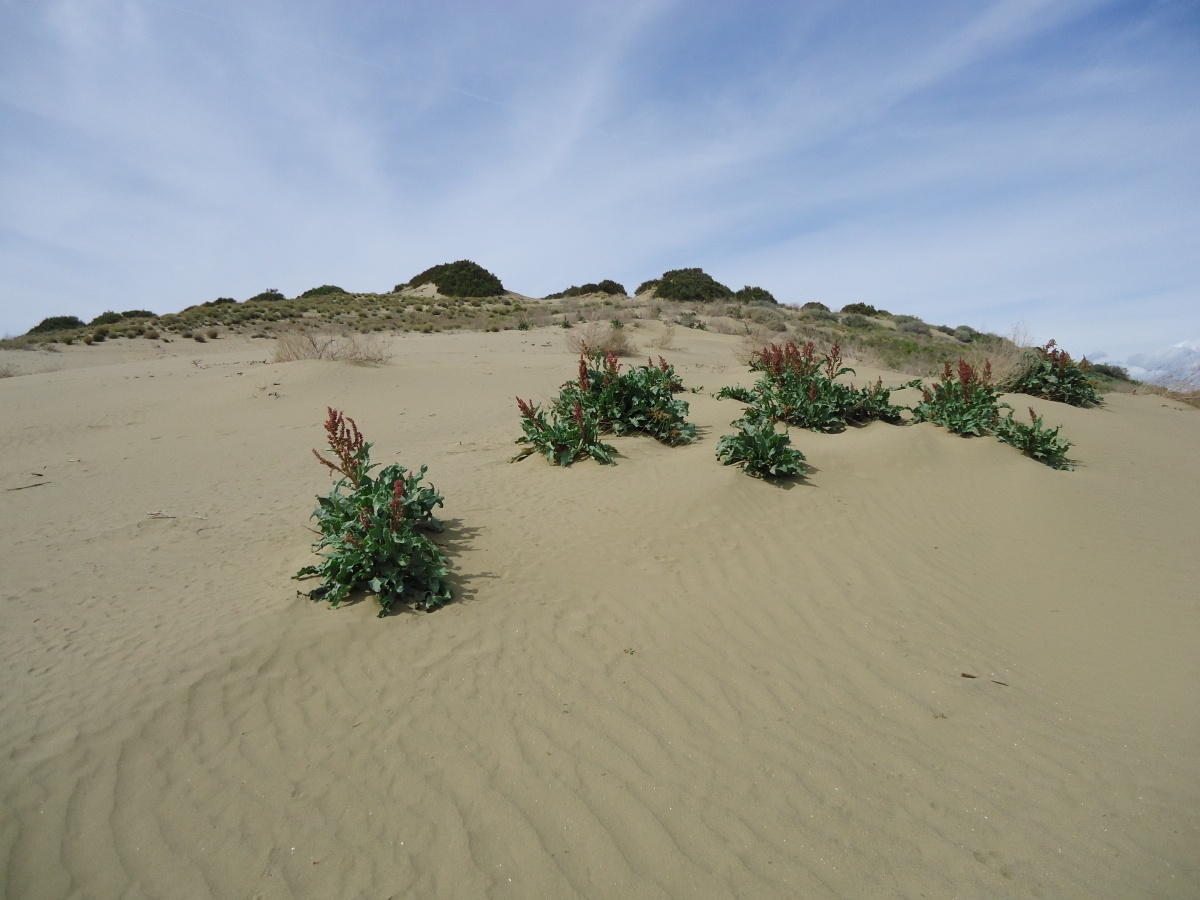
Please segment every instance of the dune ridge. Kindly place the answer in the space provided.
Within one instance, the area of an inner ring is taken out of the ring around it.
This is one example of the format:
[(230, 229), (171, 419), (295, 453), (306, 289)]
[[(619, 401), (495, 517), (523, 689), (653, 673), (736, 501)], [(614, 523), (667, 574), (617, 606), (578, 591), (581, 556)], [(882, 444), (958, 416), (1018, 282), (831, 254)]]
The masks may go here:
[[(560, 330), (393, 336), (390, 364), (271, 363), (265, 342), (232, 339), (125, 360), (121, 341), (85, 351), (109, 364), (59, 370), (0, 381), (3, 467), (3, 491), (4, 567), (0, 885), (8, 897), (388, 896), (635, 897), (800, 896), (1188, 897), (1200, 888), (1197, 675), (1200, 565), (1191, 547), (1200, 521), (1200, 416), (1161, 396), (1112, 395), (1102, 410), (1033, 402), (1075, 444), (1076, 472), (1052, 472), (993, 440), (962, 440), (931, 426), (872, 425), (836, 436), (792, 432), (812, 466), (805, 481), (773, 488), (716, 463), (714, 443), (740, 408), (709, 393), (750, 376), (735, 362), (736, 338), (691, 331), (666, 355), (683, 377), (701, 440), (683, 448), (618, 437), (618, 466), (509, 464), (518, 432), (514, 395), (545, 399), (573, 372)], [(457, 602), (437, 612), (376, 620), (371, 599), (330, 611), (299, 596), (289, 576), (311, 559), (307, 514), (330, 481), (312, 459), (328, 404), (355, 417), (381, 462), (424, 463), (440, 492)]]

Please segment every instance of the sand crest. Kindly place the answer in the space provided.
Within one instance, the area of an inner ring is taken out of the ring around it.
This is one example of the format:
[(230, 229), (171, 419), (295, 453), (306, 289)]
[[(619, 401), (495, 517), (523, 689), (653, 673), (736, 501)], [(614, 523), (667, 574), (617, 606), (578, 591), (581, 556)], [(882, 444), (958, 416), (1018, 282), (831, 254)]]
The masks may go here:
[[(519, 431), (514, 395), (545, 401), (574, 370), (560, 331), (395, 336), (387, 365), (270, 361), (270, 342), (226, 338), (201, 346), (126, 341), (64, 349), (38, 373), (0, 380), (1, 667), (0, 892), (7, 897), (1195, 897), (1200, 890), (1200, 709), (1195, 702), (1200, 632), (1200, 414), (1157, 396), (1112, 395), (1101, 410), (1033, 403), (1075, 443), (1076, 472), (1053, 472), (991, 439), (958, 439), (935, 427), (874, 424), (839, 435), (792, 434), (813, 467), (806, 481), (778, 489), (716, 463), (714, 445), (740, 407), (709, 395), (724, 384), (751, 383), (731, 337), (688, 331), (667, 356), (683, 376), (701, 441), (675, 450), (642, 438), (618, 438), (619, 465), (553, 468), (537, 457), (509, 465)], [(308, 514), (330, 479), (312, 459), (328, 404), (356, 418), (382, 463), (424, 464), (442, 494), (457, 602), (437, 612), (377, 620), (372, 599), (331, 611), (298, 596), (290, 575), (311, 560)]]

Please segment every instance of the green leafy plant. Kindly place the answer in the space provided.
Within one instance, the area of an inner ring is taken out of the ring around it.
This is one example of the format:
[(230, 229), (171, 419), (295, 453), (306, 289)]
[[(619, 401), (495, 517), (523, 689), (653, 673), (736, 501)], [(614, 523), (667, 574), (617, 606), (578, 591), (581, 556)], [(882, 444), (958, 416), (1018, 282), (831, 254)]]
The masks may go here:
[(786, 430), (782, 432), (776, 430), (774, 421), (763, 418), (743, 418), (730, 423), (738, 429), (734, 433), (722, 436), (717, 444), (716, 457), (726, 465), (740, 465), (746, 474), (759, 478), (774, 479), (789, 477), (802, 477), (805, 473), (803, 452), (790, 446), (790, 438)]
[(1019, 369), (1004, 385), (1006, 390), (1066, 403), (1078, 407), (1086, 407), (1103, 403), (1087, 373), (1091, 366), (1085, 358), (1075, 364), (1068, 352), (1056, 347), (1056, 341), (1050, 340), (1045, 346), (1031, 349), (1025, 356)]
[(933, 422), (956, 434), (967, 436), (978, 436), (991, 433), (995, 429), (999, 416), (999, 408), (1010, 408), (998, 402), (999, 391), (991, 382), (991, 362), (986, 362), (982, 374), (960, 357), (956, 374), (952, 370), (951, 363), (946, 360), (940, 381), (923, 390), (922, 401), (913, 407), (913, 422)]
[(739, 386), (727, 386), (720, 389), (715, 395), (716, 399), (734, 399), (747, 404), (754, 404), (758, 397), (749, 389)]
[(600, 428), (595, 410), (586, 410), (578, 399), (568, 410), (556, 403), (547, 414), (538, 406), (517, 397), (524, 434), (515, 442), (527, 446), (509, 461), (515, 462), (535, 453), (542, 453), (552, 465), (568, 466), (577, 461), (590, 457), (603, 464), (614, 464), (615, 448), (599, 440)]
[(1073, 468), (1066, 455), (1071, 445), (1068, 441), (1058, 436), (1061, 426), (1051, 429), (1044, 426), (1042, 418), (1029, 408), (1031, 425), (1015, 421), (1012, 412), (998, 420), (995, 430), (996, 437), (1003, 442), (1018, 449), (1026, 455), (1055, 469), (1069, 470)]
[(632, 367), (625, 373), (614, 352), (594, 352), (585, 346), (580, 352), (578, 378), (564, 384), (547, 412), (517, 397), (524, 434), (516, 442), (527, 447), (513, 462), (539, 451), (553, 464), (566, 465), (589, 456), (603, 463), (611, 463), (616, 449), (599, 441), (600, 434), (646, 434), (668, 445), (686, 444), (696, 439), (695, 425), (686, 421), (689, 404), (672, 396), (684, 388), (672, 367), (660, 355), (658, 365), (648, 359), (647, 365)]
[(451, 600), (446, 557), (423, 531), (442, 531), (441, 523), (432, 515), (433, 508), (443, 506), (443, 499), (433, 486), (421, 484), (428, 467), (413, 473), (397, 463), (386, 466), (373, 478), (369, 452), (372, 445), (364, 440), (354, 420), (329, 407), (325, 428), (333, 461), (312, 450), (319, 462), (338, 477), (328, 497), (318, 497), (319, 507), (313, 512), (322, 537), (313, 545), (323, 562), (301, 568), (293, 578), (321, 577), (323, 583), (307, 594), (312, 600), (326, 600), (335, 608), (355, 590), (369, 590), (378, 596), (381, 617), (386, 616), (397, 603), (406, 600), (411, 606), (431, 611)]
[(717, 397), (732, 397), (752, 404), (746, 416), (780, 421), (790, 425), (828, 433), (843, 431), (849, 422), (864, 422), (875, 418), (898, 424), (904, 408), (890, 404), (890, 388), (884, 388), (880, 379), (875, 385), (860, 389), (837, 381), (838, 376), (855, 373), (852, 368), (842, 365), (840, 346), (836, 342), (828, 354), (817, 356), (812, 340), (800, 345), (791, 339), (783, 344), (771, 344), (750, 354), (750, 369), (764, 373), (750, 393), (738, 388), (726, 388)]

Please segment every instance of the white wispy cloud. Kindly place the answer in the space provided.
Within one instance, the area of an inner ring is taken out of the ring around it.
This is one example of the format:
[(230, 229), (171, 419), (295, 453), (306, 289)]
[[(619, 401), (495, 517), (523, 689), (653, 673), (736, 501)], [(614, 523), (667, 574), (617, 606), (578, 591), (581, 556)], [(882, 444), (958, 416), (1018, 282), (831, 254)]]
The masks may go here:
[(610, 276), (632, 286), (669, 268), (698, 264), (731, 285), (761, 284), (785, 301), (868, 302), (942, 323), (1004, 331), (1021, 319), (1037, 337), (1114, 359), (1200, 334), (1200, 177), (1193, 160), (1200, 154), (1200, 35), (1186, 4), (1017, 0), (901, 6), (880, 2), (739, 5), (661, 0), (572, 4), (233, 3), (228, 0), (59, 0), (0, 11), (0, 331), (21, 332), (46, 315), (144, 307), (168, 310), (223, 294), (244, 297), (270, 286), (294, 293), (326, 281), (361, 290), (383, 290), (437, 261), (473, 257), (517, 290), (535, 295)]

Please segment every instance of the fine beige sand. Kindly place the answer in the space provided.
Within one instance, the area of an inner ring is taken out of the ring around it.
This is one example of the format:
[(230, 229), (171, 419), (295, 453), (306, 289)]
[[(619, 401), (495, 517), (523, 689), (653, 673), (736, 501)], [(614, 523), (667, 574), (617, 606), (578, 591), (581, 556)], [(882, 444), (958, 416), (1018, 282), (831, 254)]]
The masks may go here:
[[(703, 439), (675, 450), (642, 438), (618, 438), (619, 465), (554, 468), (538, 457), (510, 466), (519, 430), (514, 394), (544, 402), (575, 370), (560, 329), (394, 337), (392, 360), (377, 367), (314, 361), (273, 364), (271, 341), (226, 338), (206, 344), (124, 341), (0, 359), (26, 374), (0, 380), (0, 642), (0, 894), (7, 898), (696, 897), (1196, 897), (1200, 892), (1200, 413), (1158, 396), (1112, 395), (1100, 410), (1033, 403), (1075, 443), (1076, 472), (1053, 472), (992, 439), (959, 439), (935, 427), (874, 425), (831, 436), (792, 432), (813, 468), (803, 483), (775, 488), (716, 463), (714, 445), (740, 407), (711, 397), (721, 385), (752, 382), (731, 337), (685, 330), (667, 357), (699, 393), (685, 395)], [(297, 595), (293, 572), (313, 560), (308, 515), (331, 481), (311, 457), (329, 404), (357, 419), (380, 463), (426, 464), (443, 494), (456, 602), (438, 612), (377, 619), (373, 597), (333, 611)], [(659, 325), (631, 332), (644, 348)]]

